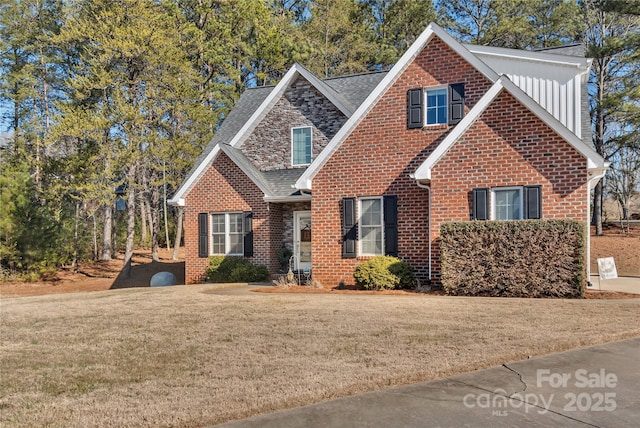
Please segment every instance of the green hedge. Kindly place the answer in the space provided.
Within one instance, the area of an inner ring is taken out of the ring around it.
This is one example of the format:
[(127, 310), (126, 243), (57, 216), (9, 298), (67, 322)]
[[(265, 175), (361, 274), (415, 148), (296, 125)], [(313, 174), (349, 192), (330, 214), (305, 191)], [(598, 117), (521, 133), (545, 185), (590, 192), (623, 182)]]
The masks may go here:
[(357, 286), (366, 289), (379, 289), (408, 288), (412, 286), (414, 280), (412, 267), (405, 262), (397, 258), (389, 256), (376, 256), (364, 262), (356, 267), (354, 273), (354, 278)]
[(441, 225), (441, 238), (442, 284), (445, 291), (452, 295), (499, 296), (511, 297), (566, 297), (577, 298), (584, 297), (586, 281), (586, 239), (587, 227), (585, 223), (571, 220), (527, 220), (523, 221), (452, 222)]
[(268, 278), (269, 273), (266, 267), (262, 265), (253, 265), (248, 261), (241, 257), (227, 256), (213, 256), (209, 258), (209, 265), (206, 271), (206, 276), (208, 281), (217, 283), (236, 282), (259, 282), (264, 281)]

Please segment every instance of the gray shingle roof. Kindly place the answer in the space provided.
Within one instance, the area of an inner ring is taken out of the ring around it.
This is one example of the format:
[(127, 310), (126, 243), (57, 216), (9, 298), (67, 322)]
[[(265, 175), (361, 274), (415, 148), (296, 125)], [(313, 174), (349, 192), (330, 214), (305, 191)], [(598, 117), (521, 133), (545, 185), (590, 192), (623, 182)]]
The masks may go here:
[(580, 43), (575, 44), (554, 47), (533, 49), (534, 51), (555, 54), (566, 55), (580, 57), (585, 57), (585, 46)]
[(266, 197), (271, 198), (284, 198), (292, 196), (301, 196), (300, 192), (296, 189), (293, 186), (304, 171), (303, 168), (267, 171), (261, 171), (246, 157), (242, 151), (225, 143), (221, 143), (219, 147), (232, 161), (236, 163), (255, 184), (264, 192)]
[(227, 143), (231, 141), (267, 97), (274, 88), (274, 86), (265, 86), (267, 87), (249, 88), (245, 90), (233, 108), (228, 115), (223, 121), (220, 127), (198, 158), (184, 180), (186, 182), (195, 171), (198, 166), (214, 148), (219, 143)]
[(364, 100), (370, 95), (373, 90), (387, 74), (387, 72), (374, 72), (368, 73), (330, 78), (322, 80), (357, 108), (361, 105)]

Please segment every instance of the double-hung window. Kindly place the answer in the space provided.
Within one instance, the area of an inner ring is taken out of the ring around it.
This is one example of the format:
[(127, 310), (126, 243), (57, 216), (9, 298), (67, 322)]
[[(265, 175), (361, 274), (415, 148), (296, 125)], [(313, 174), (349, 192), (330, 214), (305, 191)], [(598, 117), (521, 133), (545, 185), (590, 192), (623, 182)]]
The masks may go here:
[(361, 255), (378, 255), (383, 254), (384, 243), (383, 228), (384, 224), (383, 219), (383, 215), (382, 198), (361, 198), (359, 201), (359, 208), (360, 218), (359, 224), (360, 228), (359, 232), (360, 252)]
[(292, 129), (292, 166), (296, 166), (309, 165), (312, 160), (312, 127), (297, 127)]
[(493, 205), (493, 220), (519, 220), (523, 218), (523, 208), (522, 187), (513, 187), (509, 188), (496, 188), (492, 190)]
[(211, 214), (211, 253), (217, 255), (243, 255), (244, 250), (243, 245), (244, 229), (243, 231), (244, 217), (241, 211), (240, 213), (217, 213)]
[(441, 88), (429, 89), (425, 90), (426, 102), (426, 125), (447, 124), (447, 111), (448, 107), (447, 98), (447, 88)]

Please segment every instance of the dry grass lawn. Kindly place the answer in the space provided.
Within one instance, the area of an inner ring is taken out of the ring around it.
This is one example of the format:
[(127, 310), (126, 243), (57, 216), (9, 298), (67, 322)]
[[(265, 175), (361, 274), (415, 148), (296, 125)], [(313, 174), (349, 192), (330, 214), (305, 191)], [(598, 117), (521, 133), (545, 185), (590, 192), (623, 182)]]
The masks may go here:
[(0, 343), (0, 426), (5, 427), (83, 427), (162, 426), (185, 427), (203, 426), (394, 385), (430, 379), (536, 355), (640, 335), (640, 299), (606, 300), (568, 300), (465, 298), (429, 296), (401, 296), (274, 294), (254, 293), (242, 297), (212, 294), (213, 285), (143, 288), (2, 299)]

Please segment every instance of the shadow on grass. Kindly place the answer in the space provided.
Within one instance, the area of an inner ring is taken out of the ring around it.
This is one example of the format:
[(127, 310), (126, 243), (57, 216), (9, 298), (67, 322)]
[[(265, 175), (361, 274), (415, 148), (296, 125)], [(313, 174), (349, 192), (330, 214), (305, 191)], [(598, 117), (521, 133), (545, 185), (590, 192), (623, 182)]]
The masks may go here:
[(129, 278), (125, 278), (122, 269), (110, 287), (110, 289), (117, 289), (141, 287), (150, 287), (150, 281), (153, 275), (159, 272), (170, 272), (174, 274), (177, 280), (177, 284), (185, 284), (185, 262), (174, 262), (168, 263), (160, 261), (152, 261), (149, 263), (134, 263), (131, 267)]

